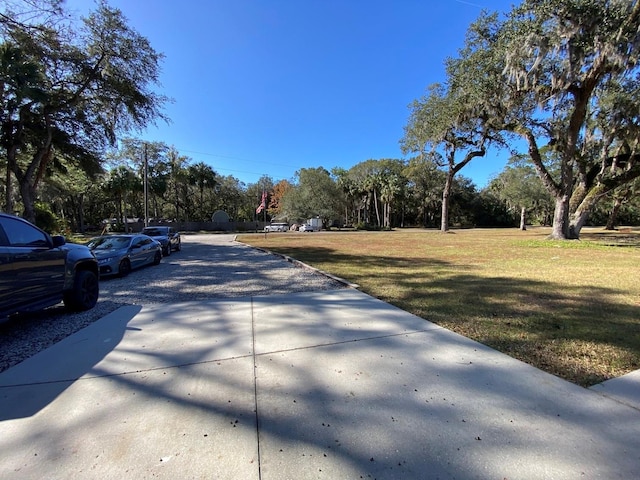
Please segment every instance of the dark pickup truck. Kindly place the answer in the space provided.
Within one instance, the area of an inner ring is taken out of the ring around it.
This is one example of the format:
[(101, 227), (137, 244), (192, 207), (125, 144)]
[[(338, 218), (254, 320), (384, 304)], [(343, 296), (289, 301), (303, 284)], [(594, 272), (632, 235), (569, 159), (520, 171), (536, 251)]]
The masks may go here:
[(92, 309), (96, 304), (99, 296), (98, 265), (96, 258), (86, 246), (66, 243), (64, 236), (52, 236), (23, 219), (12, 215), (0, 213), (0, 320), (14, 313), (34, 311), (46, 308), (62, 301), (69, 310), (78, 311)]

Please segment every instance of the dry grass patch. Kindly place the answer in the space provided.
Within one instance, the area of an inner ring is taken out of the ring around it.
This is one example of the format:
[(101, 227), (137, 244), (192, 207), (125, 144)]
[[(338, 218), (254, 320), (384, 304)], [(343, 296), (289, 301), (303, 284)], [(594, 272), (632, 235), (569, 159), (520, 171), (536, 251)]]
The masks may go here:
[(363, 291), (408, 311), (580, 385), (589, 386), (640, 368), (640, 234), (636, 229), (616, 233), (593, 229), (585, 231), (581, 241), (561, 242), (547, 241), (549, 229), (539, 228), (526, 231), (493, 229), (456, 230), (448, 234), (424, 230), (402, 230), (391, 232), (333, 232), (242, 235), (241, 241), (285, 254), (360, 285)]

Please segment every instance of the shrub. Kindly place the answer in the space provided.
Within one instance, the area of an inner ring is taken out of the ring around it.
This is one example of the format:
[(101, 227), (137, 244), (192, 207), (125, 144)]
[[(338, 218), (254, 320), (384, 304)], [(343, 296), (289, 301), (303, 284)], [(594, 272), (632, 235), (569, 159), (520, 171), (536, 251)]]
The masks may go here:
[(71, 231), (65, 220), (57, 216), (51, 209), (49, 205), (41, 202), (36, 202), (34, 206), (35, 208), (35, 222), (38, 227), (52, 234), (67, 234)]

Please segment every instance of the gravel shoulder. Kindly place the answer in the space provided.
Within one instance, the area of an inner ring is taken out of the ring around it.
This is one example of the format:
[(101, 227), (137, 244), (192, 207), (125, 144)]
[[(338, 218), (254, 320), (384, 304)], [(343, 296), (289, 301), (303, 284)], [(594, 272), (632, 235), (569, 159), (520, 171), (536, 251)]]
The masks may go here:
[(315, 271), (287, 261), (279, 256), (249, 247), (234, 241), (235, 236), (226, 234), (211, 235), (182, 235), (182, 250), (164, 258), (159, 266), (149, 266), (134, 271), (125, 278), (108, 278), (100, 280), (100, 297), (97, 305), (90, 311), (78, 313), (67, 313), (61, 304), (37, 313), (15, 316), (0, 325), (0, 373), (83, 328), (122, 306), (197, 301), (210, 299), (268, 295), (339, 289), (346, 286)]

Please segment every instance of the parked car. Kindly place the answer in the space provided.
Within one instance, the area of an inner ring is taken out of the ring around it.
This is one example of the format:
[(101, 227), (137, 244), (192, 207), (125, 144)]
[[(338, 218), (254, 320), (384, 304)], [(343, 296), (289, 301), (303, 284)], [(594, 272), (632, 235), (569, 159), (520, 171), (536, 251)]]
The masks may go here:
[(274, 222), (269, 225), (264, 226), (264, 231), (267, 232), (284, 232), (289, 230), (289, 224), (285, 223)]
[(34, 311), (43, 309), (63, 301), (68, 310), (78, 311), (92, 309), (96, 304), (99, 296), (98, 265), (96, 258), (86, 246), (68, 243), (64, 236), (52, 236), (23, 219), (12, 215), (0, 213), (0, 318), (5, 318), (14, 313)]
[(158, 265), (162, 258), (162, 249), (161, 244), (147, 235), (139, 234), (124, 234), (120, 235), (106, 235), (93, 238), (87, 245), (95, 255), (98, 261), (100, 276), (117, 275), (123, 277), (127, 275), (134, 269), (149, 264)]
[(146, 227), (142, 230), (142, 234), (148, 235), (148, 236), (161, 243), (162, 247), (163, 255), (168, 256), (171, 254), (172, 250), (179, 251), (181, 250), (181, 240), (180, 233), (176, 231), (173, 227), (163, 226), (154, 226), (152, 227)]
[(299, 231), (304, 232), (312, 232), (316, 230), (312, 225), (306, 224), (304, 224), (299, 227)]

